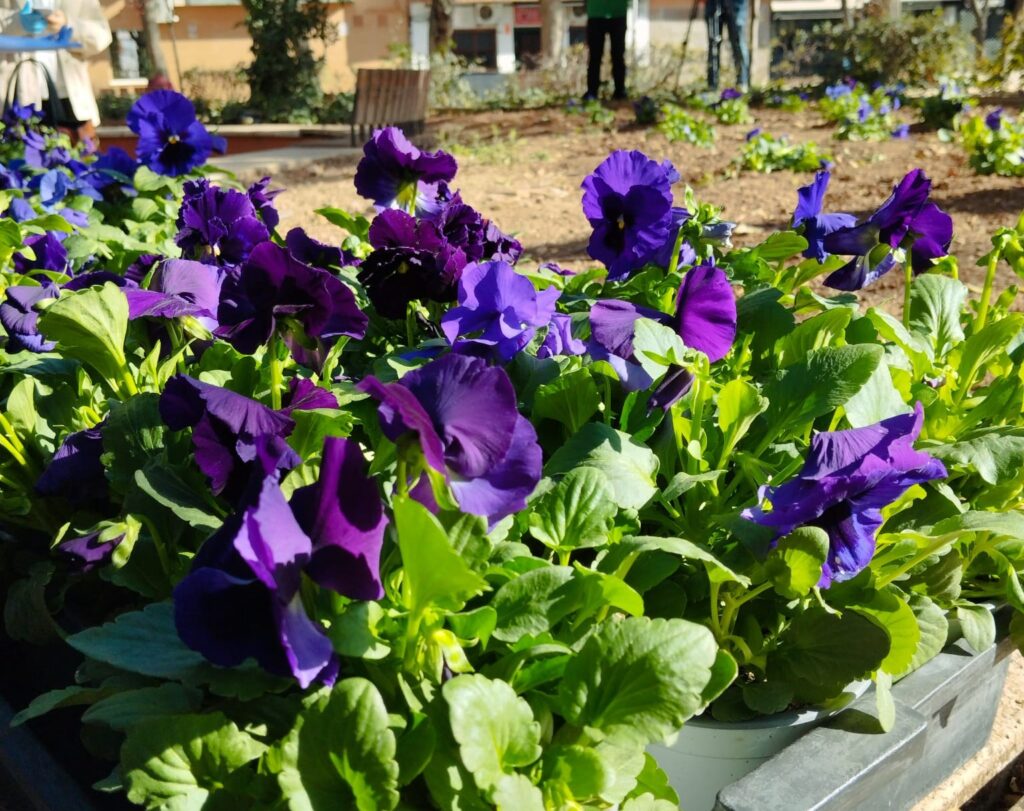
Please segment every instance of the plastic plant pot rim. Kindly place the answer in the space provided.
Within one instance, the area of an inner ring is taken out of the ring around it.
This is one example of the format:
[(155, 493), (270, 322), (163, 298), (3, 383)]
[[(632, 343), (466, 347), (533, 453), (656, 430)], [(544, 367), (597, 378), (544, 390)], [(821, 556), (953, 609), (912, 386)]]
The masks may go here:
[(730, 722), (719, 721), (708, 716), (697, 716), (688, 720), (684, 726), (733, 731), (758, 730), (816, 724), (839, 713), (867, 692), (873, 683), (869, 680), (862, 680), (850, 683), (842, 695), (847, 697), (842, 703), (824, 708), (816, 708), (812, 707), (773, 714), (744, 721)]

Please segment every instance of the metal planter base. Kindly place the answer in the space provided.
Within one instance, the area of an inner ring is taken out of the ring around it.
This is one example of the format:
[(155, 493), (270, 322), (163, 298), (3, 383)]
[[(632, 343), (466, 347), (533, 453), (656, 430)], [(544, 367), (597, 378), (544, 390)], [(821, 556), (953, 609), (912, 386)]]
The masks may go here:
[(935, 788), (983, 746), (989, 737), (1006, 676), (1012, 644), (1006, 638), (977, 655), (962, 641), (948, 647), (931, 662), (893, 686), (897, 720), (891, 731), (881, 734), (876, 720), (874, 693), (867, 694), (830, 721), (805, 735), (754, 771), (721, 790), (715, 811), (880, 811), (884, 809), (908, 809)]

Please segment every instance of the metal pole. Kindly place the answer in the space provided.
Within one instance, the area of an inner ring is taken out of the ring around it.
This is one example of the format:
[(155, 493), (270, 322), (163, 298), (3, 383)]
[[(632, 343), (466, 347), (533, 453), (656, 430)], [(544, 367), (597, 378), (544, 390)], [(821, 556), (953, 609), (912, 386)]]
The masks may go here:
[(166, 0), (169, 8), (169, 21), (168, 25), (172, 44), (172, 51), (174, 55), (179, 92), (184, 92), (184, 88), (182, 76), (182, 72), (179, 54), (177, 47), (175, 29), (175, 24), (177, 17), (174, 11), (174, 0)]

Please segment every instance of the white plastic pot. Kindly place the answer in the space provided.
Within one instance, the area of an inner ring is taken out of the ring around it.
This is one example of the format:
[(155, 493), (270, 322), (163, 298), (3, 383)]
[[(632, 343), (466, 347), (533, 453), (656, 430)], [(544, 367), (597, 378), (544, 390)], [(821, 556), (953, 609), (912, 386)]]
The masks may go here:
[[(668, 776), (670, 782), (680, 797), (681, 807), (687, 811), (713, 811), (719, 790), (745, 776), (816, 726), (842, 709), (834, 706), (827, 709), (810, 709), (781, 713), (744, 722), (726, 723), (699, 716), (688, 721), (672, 744), (652, 744), (648, 750)], [(863, 694), (870, 685), (869, 681), (853, 683), (847, 690), (850, 699), (843, 706)]]

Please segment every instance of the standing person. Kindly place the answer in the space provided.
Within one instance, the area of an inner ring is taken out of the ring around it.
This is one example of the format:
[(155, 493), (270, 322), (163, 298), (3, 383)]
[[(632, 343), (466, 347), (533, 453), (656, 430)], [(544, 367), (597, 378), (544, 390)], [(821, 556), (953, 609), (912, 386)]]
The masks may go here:
[(707, 81), (710, 89), (717, 90), (719, 83), (720, 57), (723, 24), (728, 27), (729, 38), (739, 87), (744, 91), (749, 90), (750, 68), (750, 60), (747, 33), (749, 11), (748, 0), (705, 0), (705, 14), (708, 31), (708, 58)]
[[(95, 126), (100, 123), (100, 117), (89, 74), (87, 60), (103, 52), (112, 42), (111, 30), (98, 0), (34, 0), (38, 11), (45, 18), (47, 33), (57, 34), (65, 27), (71, 28), (71, 39), (83, 45), (79, 50), (50, 50), (19, 53), (0, 53), (0, 92), (6, 92), (16, 65), (23, 59), (34, 59), (46, 68), (52, 79), (63, 110), (61, 122), (46, 121), (52, 125), (59, 124), (77, 140), (88, 137), (95, 140)], [(19, 68), (16, 80), (18, 103), (35, 105), (49, 115), (48, 106), (42, 103), (49, 95), (44, 77), (39, 65), (27, 64)], [(25, 37), (26, 31), (20, 20), (25, 0), (0, 0), (0, 34)]]
[(611, 60), (614, 89), (613, 99), (627, 99), (625, 83), (626, 72), (625, 57), (628, 0), (586, 0), (587, 16), (586, 39), (588, 51), (587, 88), (584, 100), (594, 100), (598, 98), (605, 37), (610, 39)]

